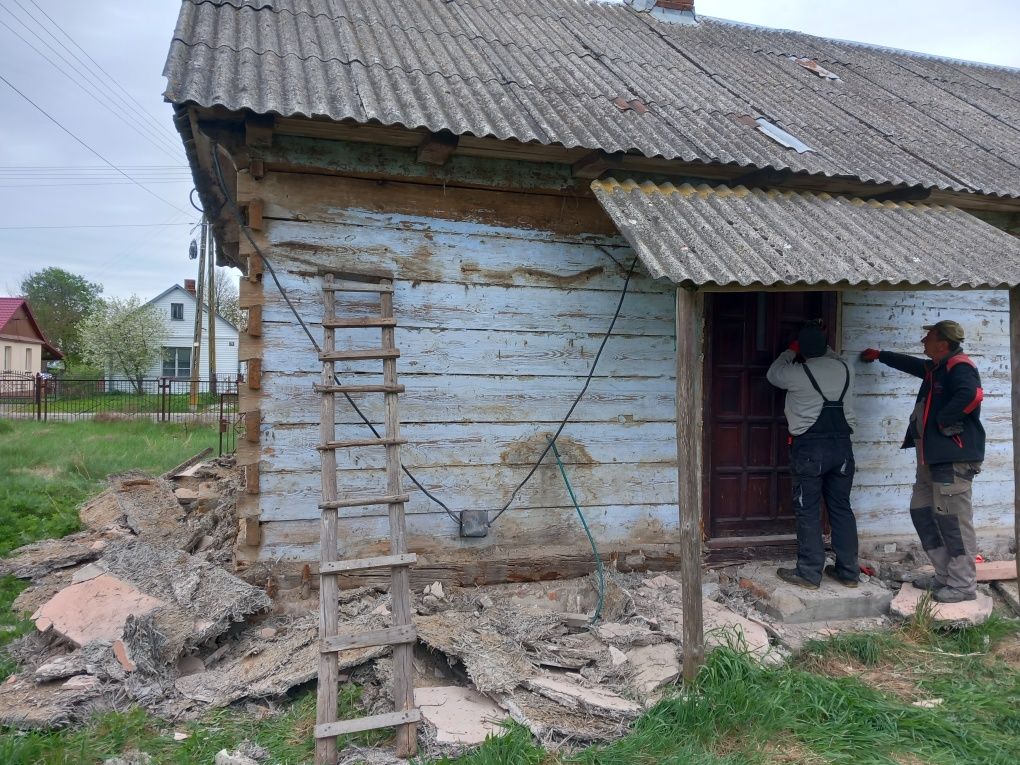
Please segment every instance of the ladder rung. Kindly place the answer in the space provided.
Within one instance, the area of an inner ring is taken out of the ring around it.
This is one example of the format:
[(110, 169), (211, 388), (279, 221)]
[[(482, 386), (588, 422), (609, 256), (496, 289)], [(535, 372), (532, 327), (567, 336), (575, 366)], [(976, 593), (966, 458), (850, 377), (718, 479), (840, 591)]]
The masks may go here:
[(343, 448), (363, 447), (372, 446), (384, 446), (404, 444), (409, 440), (405, 438), (368, 438), (364, 439), (357, 439), (334, 441), (327, 442), (326, 444), (317, 446), (316, 449), (320, 451), (325, 451)]
[(419, 709), (412, 709), (398, 712), (394, 712), (356, 719), (320, 724), (315, 726), (314, 732), (315, 738), (327, 738), (352, 733), (419, 722), (422, 718)]
[(320, 564), (320, 575), (327, 575), (339, 573), (385, 567), (397, 567), (410, 566), (416, 564), (417, 556), (413, 553), (373, 557), (367, 558), (327, 562)]
[(401, 355), (399, 349), (393, 348), (379, 348), (377, 349), (370, 349), (324, 352), (319, 354), (319, 360), (324, 361), (367, 360), (374, 359), (380, 359), (397, 358)]
[(403, 644), (414, 642), (417, 638), (416, 630), (413, 624), (392, 627), (356, 633), (342, 634), (325, 638), (320, 641), (320, 653), (327, 653), (362, 648)]
[(351, 317), (349, 318), (336, 318), (323, 320), (322, 326), (328, 328), (351, 328), (374, 327), (396, 327), (396, 317)]
[(409, 495), (405, 494), (398, 495), (390, 495), (378, 497), (356, 498), (329, 502), (324, 502), (319, 505), (319, 509), (339, 509), (375, 505), (405, 503), (409, 501)]
[(343, 393), (371, 393), (375, 392), (388, 393), (403, 393), (405, 389), (404, 385), (352, 385), (324, 386), (316, 384), (313, 389), (318, 393), (327, 394), (332, 393), (336, 394)]
[(342, 292), (390, 293), (394, 292), (392, 283), (383, 284), (377, 283), (338, 281), (328, 285), (323, 285), (323, 291)]

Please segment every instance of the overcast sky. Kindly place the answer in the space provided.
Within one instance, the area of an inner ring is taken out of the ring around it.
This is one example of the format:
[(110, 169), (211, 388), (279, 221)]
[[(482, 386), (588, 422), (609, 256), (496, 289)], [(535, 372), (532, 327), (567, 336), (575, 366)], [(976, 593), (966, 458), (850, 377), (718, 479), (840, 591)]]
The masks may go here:
[[(23, 275), (48, 266), (58, 266), (104, 284), (106, 295), (152, 297), (194, 273), (197, 264), (188, 260), (188, 246), (198, 215), (189, 203), (190, 176), (163, 94), (162, 68), (180, 6), (173, 0), (0, 0), (0, 78), (0, 85), (0, 294), (16, 294)], [(699, 14), (973, 60), (1020, 67), (1020, 3), (1015, 0), (784, 0), (696, 0)], [(132, 182), (106, 164), (105, 159), (139, 182)]]

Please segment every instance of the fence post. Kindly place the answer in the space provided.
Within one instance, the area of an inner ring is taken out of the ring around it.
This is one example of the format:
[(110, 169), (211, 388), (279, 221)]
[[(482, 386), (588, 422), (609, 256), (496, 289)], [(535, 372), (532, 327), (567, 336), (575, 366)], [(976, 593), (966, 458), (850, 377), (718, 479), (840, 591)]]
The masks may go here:
[(36, 410), (36, 419), (41, 422), (42, 419), (42, 387), (45, 382), (40, 372), (35, 377), (35, 387), (34, 394)]

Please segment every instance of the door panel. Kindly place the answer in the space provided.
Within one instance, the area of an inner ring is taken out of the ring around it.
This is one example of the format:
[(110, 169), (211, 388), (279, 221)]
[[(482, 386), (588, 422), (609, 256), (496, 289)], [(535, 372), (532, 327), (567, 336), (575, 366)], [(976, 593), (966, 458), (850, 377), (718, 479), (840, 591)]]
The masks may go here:
[(837, 299), (835, 292), (715, 293), (706, 300), (705, 429), (706, 448), (705, 527), (710, 537), (757, 536), (794, 533), (794, 520), (791, 509), (786, 420), (783, 411), (783, 392), (770, 385), (764, 376), (773, 360), (788, 345), (805, 319), (823, 318), (830, 330), (835, 326)]

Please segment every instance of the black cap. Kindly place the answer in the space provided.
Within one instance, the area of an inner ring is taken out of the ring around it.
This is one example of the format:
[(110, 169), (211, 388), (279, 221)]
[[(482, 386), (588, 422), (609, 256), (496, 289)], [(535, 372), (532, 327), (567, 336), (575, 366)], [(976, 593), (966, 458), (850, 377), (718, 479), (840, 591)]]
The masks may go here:
[(823, 356), (827, 348), (827, 338), (825, 333), (817, 322), (806, 322), (800, 330), (798, 334), (798, 341), (800, 349), (800, 353), (806, 358), (811, 358)]

